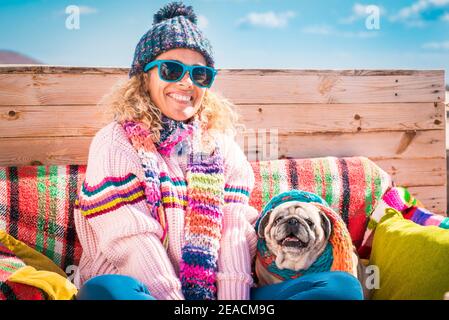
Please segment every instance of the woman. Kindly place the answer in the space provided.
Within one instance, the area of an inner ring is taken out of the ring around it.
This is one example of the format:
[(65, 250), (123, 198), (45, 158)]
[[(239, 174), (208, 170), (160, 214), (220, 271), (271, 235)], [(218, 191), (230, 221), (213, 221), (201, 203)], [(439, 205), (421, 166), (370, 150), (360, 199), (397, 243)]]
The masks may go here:
[(192, 9), (174, 1), (155, 13), (153, 27), (139, 40), (127, 82), (112, 94), (111, 109), (114, 113), (114, 121), (99, 131), (91, 143), (85, 179), (79, 195), (75, 212), (75, 222), (83, 253), (75, 280), (80, 290), (77, 299), (230, 299), (275, 298), (275, 289), (272, 297), (266, 297), (264, 291), (251, 291), (252, 284), (251, 267), (257, 240), (253, 225), (259, 213), (247, 203), (254, 184), (253, 172), (244, 154), (234, 140), (237, 118), (230, 103), (209, 91), (216, 74), (211, 46), (196, 25), (196, 17)]

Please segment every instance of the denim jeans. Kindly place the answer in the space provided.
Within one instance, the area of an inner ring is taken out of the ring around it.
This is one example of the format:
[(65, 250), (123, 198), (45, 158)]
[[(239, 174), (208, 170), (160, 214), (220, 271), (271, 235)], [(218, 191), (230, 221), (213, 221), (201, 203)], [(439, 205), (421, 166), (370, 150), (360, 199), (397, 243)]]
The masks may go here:
[[(361, 286), (358, 280), (353, 276), (347, 273), (335, 271), (336, 272), (328, 272), (308, 274), (295, 279), (287, 280), (281, 283), (269, 285), (258, 288), (251, 288), (250, 296), (251, 300), (363, 300), (363, 294)], [(77, 297), (78, 300), (155, 300), (145, 285), (132, 277), (121, 275), (101, 275), (88, 280), (79, 291)]]

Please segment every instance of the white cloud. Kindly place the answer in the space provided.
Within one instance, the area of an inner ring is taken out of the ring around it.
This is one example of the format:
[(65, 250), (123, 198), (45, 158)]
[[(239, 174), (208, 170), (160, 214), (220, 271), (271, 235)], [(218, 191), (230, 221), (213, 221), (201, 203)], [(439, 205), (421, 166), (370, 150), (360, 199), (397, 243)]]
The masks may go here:
[(198, 15), (197, 22), (197, 24), (200, 29), (204, 29), (208, 27), (209, 23), (209, 20), (203, 15)]
[(449, 0), (429, 0), (429, 2), (437, 6), (442, 6), (447, 5), (449, 4)]
[(442, 22), (443, 21), (449, 22), (449, 12), (448, 12), (444, 14), (441, 18)]
[(372, 38), (378, 36), (378, 31), (356, 31), (358, 32), (351, 31), (347, 31), (339, 30), (331, 26), (327, 25), (312, 25), (304, 28), (300, 30), (304, 33), (322, 36), (345, 37), (343, 38)]
[(440, 8), (444, 7), (449, 6), (449, 0), (418, 0), (418, 1), (407, 7), (402, 8), (397, 14), (390, 17), (390, 21), (402, 21), (407, 22), (411, 20), (412, 25), (421, 25), (422, 21), (420, 15), (427, 10), (434, 8)]
[(239, 26), (251, 26), (258, 27), (277, 28), (281, 28), (286, 27), (290, 19), (296, 16), (295, 12), (291, 11), (277, 13), (272, 11), (262, 13), (252, 12), (247, 15), (243, 18), (238, 21), (237, 24)]
[(421, 46), (425, 49), (438, 50), (449, 50), (449, 39), (448, 41), (436, 42), (429, 42), (422, 45), (424, 46)]
[(364, 19), (368, 17), (369, 15), (373, 13), (373, 9), (378, 9), (380, 14), (384, 14), (386, 11), (384, 8), (377, 5), (371, 5), (373, 4), (366, 5), (358, 3), (354, 3), (352, 10), (352, 15), (348, 17), (344, 18), (340, 20), (340, 23), (346, 24), (350, 24), (360, 19)]

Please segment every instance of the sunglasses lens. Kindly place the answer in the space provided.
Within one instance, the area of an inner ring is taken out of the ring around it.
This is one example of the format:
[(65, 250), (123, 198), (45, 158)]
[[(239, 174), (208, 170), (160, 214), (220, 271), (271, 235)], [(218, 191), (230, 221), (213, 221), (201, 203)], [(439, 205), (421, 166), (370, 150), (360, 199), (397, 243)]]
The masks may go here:
[(165, 62), (160, 65), (160, 73), (162, 78), (169, 81), (175, 81), (180, 79), (183, 73), (183, 67), (182, 65), (175, 62)]
[(213, 80), (213, 74), (212, 70), (204, 67), (197, 67), (192, 70), (192, 77), (195, 82), (199, 85), (205, 87), (207, 87), (211, 85)]

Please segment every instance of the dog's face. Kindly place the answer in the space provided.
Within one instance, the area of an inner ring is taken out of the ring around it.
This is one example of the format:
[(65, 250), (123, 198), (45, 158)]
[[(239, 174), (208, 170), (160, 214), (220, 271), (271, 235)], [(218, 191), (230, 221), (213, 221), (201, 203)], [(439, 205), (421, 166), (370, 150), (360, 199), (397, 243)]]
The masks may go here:
[(276, 263), (278, 268), (296, 270), (307, 269), (319, 256), (323, 252), (331, 234), (331, 224), (325, 213), (321, 211), (319, 207), (313, 204), (295, 201), (289, 201), (278, 206), (264, 217), (260, 223), (258, 231), (258, 236), (265, 239), (269, 251), (276, 256)]

